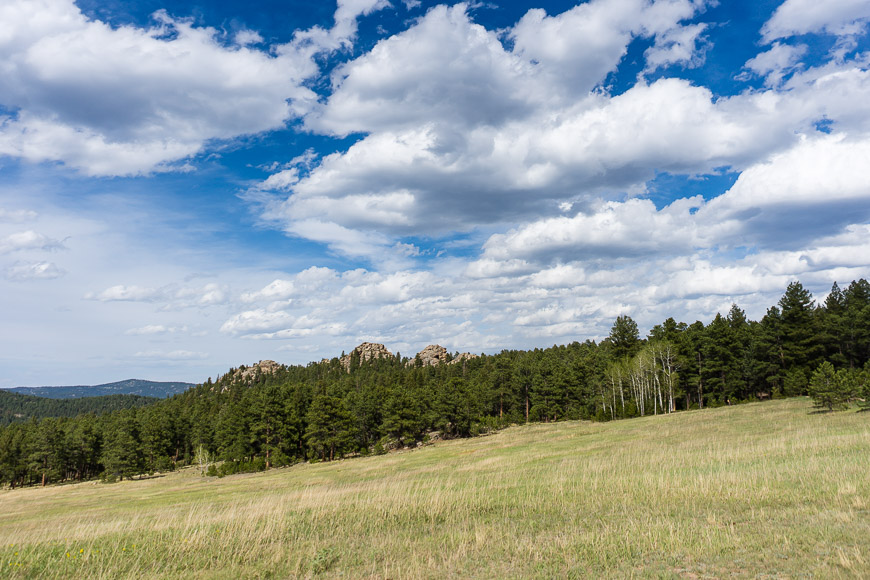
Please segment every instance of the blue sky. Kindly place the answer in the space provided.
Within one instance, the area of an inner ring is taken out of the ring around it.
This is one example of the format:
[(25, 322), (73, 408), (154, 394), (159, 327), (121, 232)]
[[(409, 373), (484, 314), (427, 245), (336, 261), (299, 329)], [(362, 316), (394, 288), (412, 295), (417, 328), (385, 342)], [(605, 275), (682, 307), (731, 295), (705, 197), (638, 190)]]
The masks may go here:
[(347, 0), (331, 3), (198, 1), (6, 0), (0, 11), (0, 127), (0, 386), (99, 383), (131, 377), (198, 382), (263, 358), (298, 364), (340, 354), (367, 339), (409, 355), (434, 342), (454, 351), (493, 352), (605, 337), (616, 315), (629, 314), (645, 330), (669, 317), (706, 322), (735, 302), (757, 320), (796, 278), (822, 299), (835, 280), (842, 285), (870, 274), (870, 4), (866, 0), (723, 2), (700, 0), (614, 0), (437, 4), (412, 0)]

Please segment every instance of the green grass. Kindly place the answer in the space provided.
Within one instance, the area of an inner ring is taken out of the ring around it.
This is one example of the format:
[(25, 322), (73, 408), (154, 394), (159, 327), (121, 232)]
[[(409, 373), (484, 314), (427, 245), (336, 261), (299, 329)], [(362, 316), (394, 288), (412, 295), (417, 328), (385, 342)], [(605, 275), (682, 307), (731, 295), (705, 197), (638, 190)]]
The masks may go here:
[(259, 577), (430, 578), (604, 577), (703, 578), (870, 578), (870, 413), (814, 414), (807, 399), (793, 399), (602, 424), (572, 422), (514, 427), (488, 437), (441, 443), (413, 451), (213, 479), (202, 478), (193, 469), (152, 479), (108, 485), (93, 483), (0, 492), (0, 577), (170, 577), (217, 578)]

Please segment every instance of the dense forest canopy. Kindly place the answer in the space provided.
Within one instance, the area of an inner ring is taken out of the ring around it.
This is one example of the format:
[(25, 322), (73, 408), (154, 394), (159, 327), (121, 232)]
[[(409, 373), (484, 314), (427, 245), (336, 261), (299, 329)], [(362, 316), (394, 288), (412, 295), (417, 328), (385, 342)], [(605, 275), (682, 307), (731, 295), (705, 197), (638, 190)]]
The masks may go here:
[(505, 350), (498, 354), (428, 365), (420, 359), (395, 356), (365, 358), (356, 349), (348, 356), (302, 366), (277, 365), (242, 367), (154, 405), (97, 416), (89, 414), (73, 418), (49, 418), (10, 425), (0, 430), (0, 482), (13, 486), (103, 477), (123, 477), (197, 463), (215, 475), (267, 468), (307, 459), (330, 460), (350, 454), (380, 453), (392, 447), (416, 445), (429, 438), (466, 437), (514, 423), (574, 419), (609, 420), (811, 393), (819, 406), (833, 410), (851, 399), (870, 400), (866, 367), (870, 353), (870, 284), (862, 278), (842, 290), (836, 284), (822, 305), (798, 282), (790, 284), (776, 306), (770, 307), (760, 321), (749, 320), (737, 305), (707, 324), (678, 322), (670, 318), (655, 326), (643, 340), (630, 316), (619, 316), (608, 338), (528, 351)]
[(33, 418), (54, 417), (73, 417), (87, 413), (100, 414), (119, 410), (146, 406), (158, 402), (158, 398), (127, 394), (119, 394), (78, 398), (74, 399), (56, 399), (22, 394), (5, 390), (0, 390), (0, 426)]

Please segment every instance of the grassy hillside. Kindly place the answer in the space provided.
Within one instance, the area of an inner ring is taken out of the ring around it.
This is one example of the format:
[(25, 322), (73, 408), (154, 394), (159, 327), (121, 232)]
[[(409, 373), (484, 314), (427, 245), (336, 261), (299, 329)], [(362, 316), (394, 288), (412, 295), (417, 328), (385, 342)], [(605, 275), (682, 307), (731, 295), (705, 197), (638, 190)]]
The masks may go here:
[(600, 424), (572, 422), (514, 427), (488, 437), (446, 442), (408, 452), (322, 464), (305, 464), (258, 474), (208, 479), (191, 470), (151, 479), (108, 485), (92, 483), (0, 492), (0, 556), (5, 575), (53, 577), (180, 577), (219, 578), (289, 576), (400, 578), (611, 577), (867, 577), (870, 556), (870, 413), (813, 414), (809, 400), (794, 399)]

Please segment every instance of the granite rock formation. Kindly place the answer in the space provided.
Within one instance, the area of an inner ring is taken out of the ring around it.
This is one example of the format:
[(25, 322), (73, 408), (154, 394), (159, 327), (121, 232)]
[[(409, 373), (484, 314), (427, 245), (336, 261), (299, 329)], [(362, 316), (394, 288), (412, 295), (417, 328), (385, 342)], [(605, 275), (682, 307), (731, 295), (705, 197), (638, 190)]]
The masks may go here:
[(358, 346), (350, 353), (341, 357), (340, 362), (344, 369), (349, 372), (352, 358), (355, 353), (359, 355), (359, 360), (361, 363), (381, 358), (395, 357), (383, 344), (377, 343), (364, 342)]

